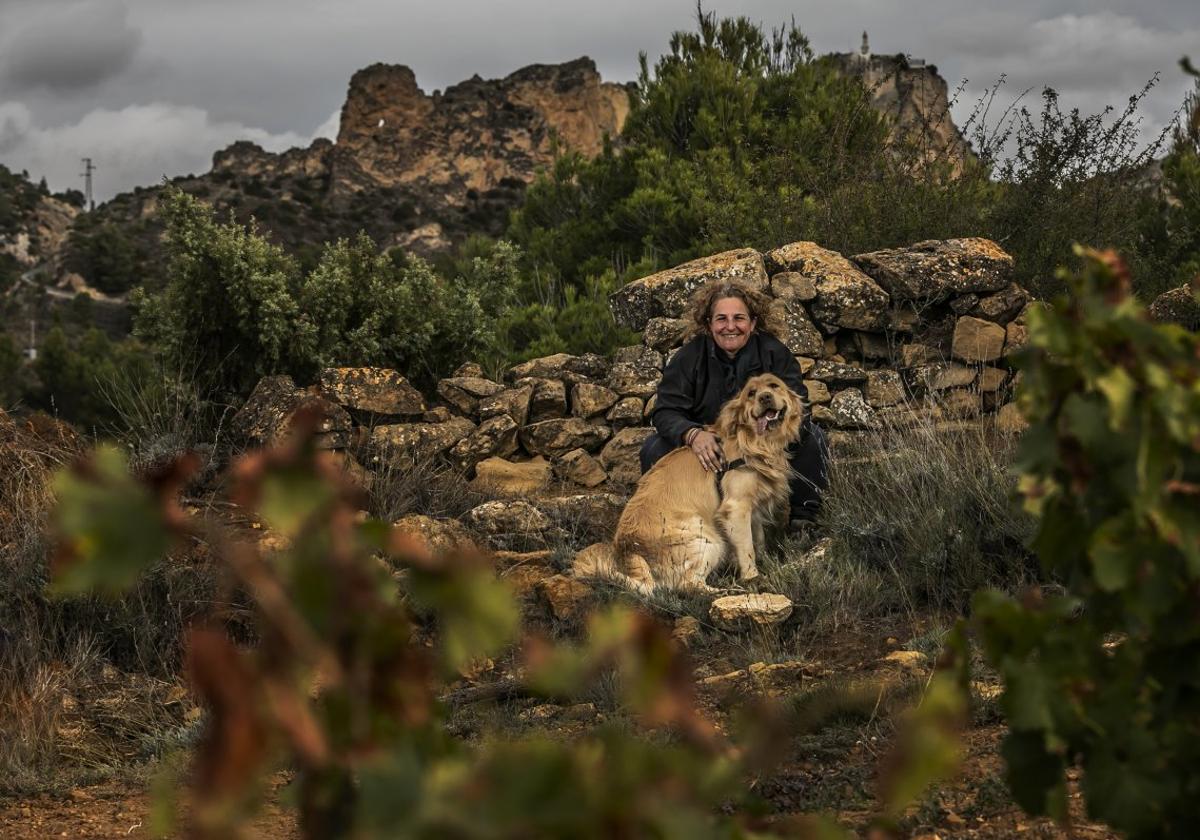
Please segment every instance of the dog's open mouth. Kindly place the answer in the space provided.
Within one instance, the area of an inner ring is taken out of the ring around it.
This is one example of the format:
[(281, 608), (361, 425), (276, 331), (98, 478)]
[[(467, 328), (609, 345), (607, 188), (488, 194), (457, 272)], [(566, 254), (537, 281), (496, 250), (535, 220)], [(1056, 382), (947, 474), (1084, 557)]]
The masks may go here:
[(781, 423), (786, 409), (786, 407), (770, 410), (756, 418), (756, 429), (758, 434), (763, 434)]

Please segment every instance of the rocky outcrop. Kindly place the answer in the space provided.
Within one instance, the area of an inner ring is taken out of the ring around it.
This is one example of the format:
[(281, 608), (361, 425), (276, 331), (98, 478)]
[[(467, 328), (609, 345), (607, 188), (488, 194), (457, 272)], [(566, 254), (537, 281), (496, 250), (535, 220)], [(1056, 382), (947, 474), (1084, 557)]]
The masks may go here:
[(858, 52), (833, 54), (823, 57), (844, 74), (860, 78), (871, 97), (872, 105), (890, 118), (893, 137), (923, 151), (926, 161), (948, 163), (954, 172), (961, 171), (962, 164), (971, 154), (969, 146), (951, 119), (947, 83), (935, 66), (903, 54), (875, 55), (870, 52), (864, 32), (864, 44)]
[(1160, 323), (1172, 323), (1193, 331), (1200, 330), (1200, 279), (1192, 285), (1185, 285), (1167, 291), (1158, 296), (1149, 306), (1149, 313), (1152, 319)]

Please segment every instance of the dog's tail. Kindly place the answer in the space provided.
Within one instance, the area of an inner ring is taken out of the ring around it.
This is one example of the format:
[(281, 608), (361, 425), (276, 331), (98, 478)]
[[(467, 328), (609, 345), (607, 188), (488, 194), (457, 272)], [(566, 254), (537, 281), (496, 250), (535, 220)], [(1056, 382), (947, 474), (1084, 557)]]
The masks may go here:
[[(619, 558), (613, 544), (609, 542), (601, 542), (589, 546), (579, 552), (575, 557), (572, 568), (572, 575), (576, 577), (588, 577), (609, 580), (641, 594), (648, 595), (652, 593), (654, 586), (653, 579), (646, 561), (641, 555), (629, 554)], [(627, 569), (634, 574), (629, 574), (622, 569)]]

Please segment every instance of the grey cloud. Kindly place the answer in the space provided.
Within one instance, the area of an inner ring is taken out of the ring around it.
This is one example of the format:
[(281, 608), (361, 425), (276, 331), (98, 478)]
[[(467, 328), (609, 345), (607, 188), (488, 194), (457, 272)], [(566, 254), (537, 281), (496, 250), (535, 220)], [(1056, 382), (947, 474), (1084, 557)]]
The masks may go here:
[(12, 35), (3, 46), (4, 56), (0, 74), (6, 89), (19, 92), (43, 88), (55, 93), (72, 93), (92, 89), (128, 69), (143, 42), (142, 33), (130, 25), (128, 10), (122, 2), (89, 2), (66, 5), (53, 3), (40, 17)]

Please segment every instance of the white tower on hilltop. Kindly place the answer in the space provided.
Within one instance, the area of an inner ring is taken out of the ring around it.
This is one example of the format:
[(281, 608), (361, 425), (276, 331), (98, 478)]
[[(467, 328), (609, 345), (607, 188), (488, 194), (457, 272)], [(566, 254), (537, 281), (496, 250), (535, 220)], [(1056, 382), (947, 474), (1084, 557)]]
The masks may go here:
[(859, 59), (864, 63), (869, 62), (871, 55), (868, 38), (868, 33), (864, 30), (862, 34), (862, 42), (859, 53)]

